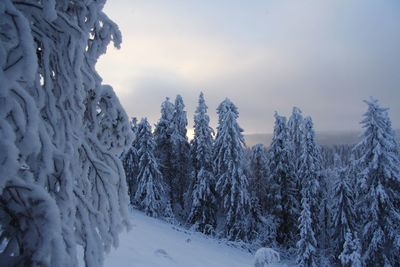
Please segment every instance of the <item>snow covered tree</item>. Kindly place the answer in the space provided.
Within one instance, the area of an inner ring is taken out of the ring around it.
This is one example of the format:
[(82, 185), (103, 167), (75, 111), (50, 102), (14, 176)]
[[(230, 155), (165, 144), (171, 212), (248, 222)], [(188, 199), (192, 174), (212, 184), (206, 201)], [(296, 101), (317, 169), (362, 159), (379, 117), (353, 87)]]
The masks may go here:
[(315, 141), (315, 132), (314, 132), (312, 119), (309, 117), (304, 118), (303, 130), (303, 134), (301, 146), (300, 165), (300, 172), (299, 170), (301, 185), (301, 190), (302, 198), (307, 197), (314, 228), (314, 232), (316, 232), (316, 228), (318, 224), (318, 216), (319, 206), (321, 202), (320, 187), (321, 163), (321, 156), (319, 147)]
[[(311, 218), (311, 229), (318, 241), (326, 239), (320, 237), (322, 221), (320, 211), (325, 211), (323, 204), (320, 185), (321, 175), (321, 158), (320, 149), (315, 140), (315, 133), (313, 127), (313, 123), (311, 117), (306, 117), (303, 122), (302, 131), (303, 133), (301, 147), (300, 164), (299, 177), (301, 186), (302, 206), (306, 198), (307, 205)], [(318, 249), (317, 244), (314, 245), (315, 249)], [(304, 207), (302, 207), (302, 211), (304, 212)]]
[(308, 203), (308, 197), (304, 195), (302, 199), (302, 209), (301, 214), (299, 218), (299, 225), (300, 239), (297, 243), (297, 266), (302, 267), (317, 267), (318, 263), (316, 254), (317, 252), (317, 242), (315, 238), (315, 234), (313, 230), (313, 225), (310, 207)]
[(138, 141), (139, 147), (138, 151), (139, 161), (138, 178), (137, 176), (138, 183), (137, 190), (134, 197), (134, 205), (145, 212), (147, 216), (158, 217), (172, 218), (173, 216), (162, 175), (158, 168), (158, 164), (154, 154), (154, 149), (155, 145), (151, 131), (151, 127), (146, 119), (142, 119), (138, 126)]
[(213, 130), (209, 125), (210, 120), (207, 114), (207, 106), (205, 102), (203, 93), (201, 93), (199, 98), (198, 105), (194, 118), (194, 138), (191, 142), (192, 151), (191, 152), (193, 167), (193, 180), (191, 188), (191, 210), (187, 220), (190, 225), (193, 225), (194, 229), (203, 233), (208, 234), (213, 233), (216, 226), (216, 216), (217, 208), (216, 206), (215, 179), (213, 171)]
[(128, 192), (130, 199), (131, 204), (133, 203), (133, 199), (136, 191), (139, 160), (138, 155), (138, 138), (137, 133), (138, 135), (137, 119), (132, 117), (131, 122), (131, 129), (133, 133), (134, 138), (132, 142), (132, 145), (128, 148), (127, 152), (123, 154), (122, 161), (125, 172), (128, 188)]
[(294, 166), (296, 170), (299, 169), (300, 165), (300, 156), (302, 152), (302, 148), (301, 147), (303, 134), (302, 131), (303, 122), (304, 118), (303, 119), (302, 111), (297, 107), (293, 107), (292, 113), (288, 121), (287, 127), (288, 129), (288, 137), (290, 141), (291, 145), (291, 159), (293, 162)]
[(361, 171), (358, 176), (359, 182), (361, 186), (361, 193), (358, 200), (358, 206), (360, 218), (362, 222), (361, 238), (362, 248), (362, 260), (364, 265), (369, 266), (400, 266), (400, 227), (399, 205), (400, 193), (400, 163), (399, 156), (396, 152), (397, 144), (388, 114), (387, 109), (380, 107), (377, 100), (373, 99), (366, 101), (368, 109), (364, 116), (362, 123), (364, 130), (362, 141), (355, 147), (360, 151), (361, 157), (357, 160)]
[(345, 240), (341, 254), (338, 257), (343, 267), (359, 267), (363, 266), (361, 262), (361, 251), (360, 242), (356, 235), (354, 234), (349, 230), (348, 229), (345, 236)]
[(268, 178), (268, 165), (265, 147), (261, 143), (253, 147), (251, 151), (248, 169), (249, 181), (249, 189), (251, 198), (250, 201), (250, 212), (252, 217), (255, 218), (258, 225), (258, 233), (257, 238), (263, 245), (272, 246), (276, 246), (277, 229), (278, 227), (277, 218), (268, 211), (271, 206), (268, 196), (269, 189)]
[(169, 200), (173, 202), (173, 193), (171, 189), (173, 182), (173, 170), (172, 153), (173, 147), (171, 135), (172, 136), (174, 129), (173, 117), (174, 115), (174, 105), (168, 98), (164, 101), (161, 106), (161, 117), (155, 128), (154, 134), (155, 146), (155, 155), (158, 161), (160, 170), (168, 186)]
[(77, 266), (77, 246), (83, 246), (85, 265), (90, 266), (102, 266), (104, 252), (118, 244), (118, 233), (128, 225), (127, 212), (128, 197), (124, 172), (120, 157), (124, 149), (131, 141), (131, 132), (127, 116), (110, 86), (103, 85), (95, 67), (98, 57), (105, 52), (110, 40), (118, 47), (121, 40), (118, 28), (103, 12), (104, 1), (69, 1), (65, 0), (27, 1), (2, 0), (0, 4), (0, 104), (0, 224), (1, 264), (9, 266)]
[(353, 233), (356, 229), (356, 218), (354, 198), (354, 191), (347, 175), (346, 170), (342, 168), (339, 170), (337, 179), (334, 188), (334, 194), (333, 199), (334, 203), (333, 208), (333, 236), (332, 236), (335, 241), (335, 245), (334, 249), (337, 256), (343, 251), (343, 247), (345, 242), (346, 236), (349, 231)]
[(293, 179), (295, 180), (296, 186), (296, 198), (298, 213), (300, 209), (302, 196), (301, 195), (301, 179), (300, 174), (301, 164), (300, 160), (301, 160), (303, 138), (303, 134), (302, 130), (304, 118), (303, 119), (302, 111), (297, 107), (293, 107), (291, 116), (289, 118), (287, 125), (288, 137), (290, 144), (290, 161), (293, 168), (292, 173), (294, 175)]
[(230, 240), (249, 240), (253, 238), (256, 231), (256, 219), (250, 214), (250, 199), (248, 191), (248, 181), (243, 167), (244, 147), (244, 138), (242, 134), (242, 130), (237, 123), (238, 113), (237, 107), (227, 98), (218, 106), (219, 124), (217, 130), (217, 134), (214, 146), (214, 163), (217, 182), (216, 187), (218, 193), (222, 204), (222, 211), (225, 220), (222, 234)]
[(249, 166), (249, 190), (252, 196), (256, 198), (256, 202), (258, 202), (260, 206), (260, 211), (263, 215), (267, 212), (268, 202), (267, 198), (268, 186), (268, 167), (266, 153), (264, 146), (262, 144), (258, 144), (253, 147), (251, 151), (251, 156)]
[(291, 161), (291, 155), (290, 144), (287, 131), (286, 118), (275, 113), (275, 124), (272, 142), (268, 150), (268, 168), (269, 172), (268, 181), (268, 198), (269, 206), (268, 211), (278, 219), (278, 225), (277, 238), (278, 243), (282, 245), (284, 244), (289, 245), (289, 243), (293, 242), (292, 238), (294, 235), (298, 217), (296, 194), (296, 182)]
[(177, 95), (175, 101), (173, 119), (172, 117), (173, 128), (171, 137), (172, 147), (171, 155), (172, 167), (172, 182), (171, 187), (173, 199), (173, 202), (180, 205), (180, 209), (175, 209), (175, 211), (184, 209), (184, 196), (189, 186), (191, 169), (190, 162), (190, 147), (187, 136), (187, 115), (185, 109), (184, 111), (185, 106), (182, 97), (179, 95)]

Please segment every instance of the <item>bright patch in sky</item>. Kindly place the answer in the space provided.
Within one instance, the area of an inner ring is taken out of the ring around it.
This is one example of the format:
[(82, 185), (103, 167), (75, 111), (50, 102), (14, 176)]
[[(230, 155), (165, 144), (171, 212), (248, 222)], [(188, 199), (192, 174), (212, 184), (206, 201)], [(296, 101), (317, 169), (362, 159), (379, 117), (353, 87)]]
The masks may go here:
[(110, 49), (97, 66), (105, 82), (113, 85), (129, 116), (146, 117), (154, 124), (158, 121), (160, 105), (166, 95), (172, 98), (181, 93), (187, 107), (190, 125), (200, 91), (204, 92), (214, 128), (216, 123), (215, 108), (227, 96), (239, 107), (241, 125), (247, 133), (272, 132), (274, 110), (289, 116), (292, 106), (297, 105), (308, 115), (312, 115), (317, 130), (329, 131), (358, 129), (362, 113), (367, 109), (362, 100), (374, 95), (383, 105), (391, 108), (390, 113), (395, 128), (400, 128), (400, 52), (400, 2), (395, 0), (381, 1), (370, 0), (238, 1), (181, 1), (177, 0), (165, 1), (157, 0), (151, 1), (113, 0), (106, 3), (106, 13), (119, 25), (123, 35), (122, 50)]

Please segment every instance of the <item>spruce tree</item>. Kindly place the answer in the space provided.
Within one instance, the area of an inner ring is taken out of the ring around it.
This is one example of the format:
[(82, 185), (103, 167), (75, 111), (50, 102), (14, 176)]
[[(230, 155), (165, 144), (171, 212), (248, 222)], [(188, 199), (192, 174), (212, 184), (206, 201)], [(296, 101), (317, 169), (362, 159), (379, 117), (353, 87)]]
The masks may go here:
[(157, 124), (156, 124), (154, 133), (155, 149), (154, 153), (156, 157), (158, 162), (159, 168), (165, 181), (166, 181), (168, 194), (172, 205), (174, 204), (174, 199), (172, 189), (174, 173), (173, 162), (172, 160), (173, 156), (172, 152), (173, 150), (172, 136), (174, 129), (173, 117), (174, 115), (174, 105), (167, 97), (161, 105), (161, 117)]
[(278, 221), (277, 242), (282, 245), (284, 244), (288, 245), (293, 241), (292, 238), (294, 236), (298, 215), (297, 211), (296, 188), (296, 182), (291, 161), (291, 157), (290, 142), (289, 142), (286, 122), (286, 118), (275, 113), (275, 124), (272, 142), (268, 150), (268, 168), (269, 172), (268, 183), (269, 188), (268, 193), (269, 213), (276, 217)]
[(154, 149), (155, 145), (151, 131), (151, 127), (145, 118), (141, 120), (138, 126), (138, 142), (139, 146), (138, 153), (139, 158), (138, 181), (137, 190), (134, 197), (134, 205), (145, 212), (148, 215), (154, 217), (161, 217), (170, 218), (172, 217), (170, 205), (165, 188), (165, 184), (161, 173), (159, 169), (157, 161), (154, 155)]
[(309, 201), (310, 211), (313, 218), (313, 223), (316, 225), (318, 222), (318, 213), (320, 201), (320, 187), (321, 163), (321, 157), (320, 150), (319, 146), (315, 143), (315, 132), (314, 132), (312, 119), (309, 116), (304, 119), (303, 129), (303, 133), (301, 147), (300, 164), (300, 168), (301, 192), (303, 197), (306, 196)]
[(290, 160), (292, 168), (293, 168), (292, 173), (294, 175), (293, 179), (295, 180), (296, 186), (296, 192), (295, 190), (296, 198), (296, 213), (299, 214), (301, 209), (301, 198), (302, 200), (301, 191), (301, 186), (300, 167), (302, 150), (303, 136), (303, 132), (302, 130), (304, 118), (303, 119), (302, 111), (297, 107), (293, 107), (292, 112), (287, 124), (288, 137), (290, 144)]
[(189, 186), (190, 180), (191, 167), (190, 162), (190, 147), (187, 136), (187, 115), (185, 109), (184, 111), (185, 106), (182, 97), (179, 95), (177, 95), (175, 100), (173, 117), (172, 120), (172, 133), (171, 137), (172, 147), (171, 155), (172, 171), (172, 181), (171, 188), (172, 192), (173, 202), (180, 205), (182, 211), (185, 205), (184, 196)]
[(288, 126), (287, 124), (288, 132), (288, 137), (290, 141), (291, 145), (291, 159), (293, 163), (296, 170), (299, 169), (300, 165), (300, 157), (302, 150), (301, 146), (302, 142), (303, 135), (302, 130), (303, 123), (304, 117), (303, 119), (302, 111), (297, 107), (293, 107), (292, 113), (288, 121)]
[(199, 98), (198, 105), (194, 118), (194, 138), (191, 143), (191, 155), (193, 166), (193, 180), (191, 188), (191, 209), (187, 221), (196, 230), (206, 234), (212, 234), (216, 226), (216, 211), (217, 213), (215, 190), (215, 179), (213, 171), (213, 130), (209, 125), (210, 118), (207, 114), (207, 106), (205, 102), (203, 93), (201, 93)]
[(355, 149), (359, 150), (361, 155), (357, 162), (361, 171), (358, 175), (359, 184), (361, 185), (361, 190), (358, 201), (358, 213), (360, 217), (362, 225), (361, 233), (362, 253), (362, 260), (364, 265), (369, 266), (400, 266), (400, 227), (399, 205), (400, 191), (400, 163), (399, 156), (396, 152), (397, 144), (388, 114), (387, 109), (380, 107), (377, 100), (372, 99), (366, 102), (368, 109), (364, 116), (362, 123), (364, 131), (362, 140)]
[[(321, 158), (319, 146), (315, 143), (315, 136), (312, 119), (310, 117), (306, 117), (303, 122), (302, 130), (303, 132), (301, 147), (299, 179), (300, 177), (301, 186), (302, 206), (305, 198), (306, 199), (312, 223), (311, 225), (312, 231), (318, 241), (318, 239), (321, 228), (319, 216), (322, 200), (320, 186), (321, 164)], [(320, 248), (315, 245), (315, 249)], [(304, 207), (302, 207), (302, 211), (304, 211)]]
[(217, 180), (216, 188), (222, 204), (222, 212), (225, 218), (222, 234), (230, 240), (249, 240), (253, 238), (256, 232), (256, 218), (250, 215), (250, 200), (248, 190), (248, 182), (243, 165), (244, 155), (244, 138), (242, 134), (243, 130), (239, 126), (237, 122), (238, 114), (237, 108), (229, 99), (225, 99), (219, 106), (217, 110), (219, 117), (219, 125), (214, 147), (214, 156), (215, 172)]
[(308, 197), (305, 195), (303, 195), (302, 202), (302, 209), (301, 214), (299, 218), (299, 227), (298, 227), (300, 234), (300, 239), (297, 243), (297, 266), (302, 267), (318, 267), (317, 254), (317, 241), (316, 241), (311, 213)]

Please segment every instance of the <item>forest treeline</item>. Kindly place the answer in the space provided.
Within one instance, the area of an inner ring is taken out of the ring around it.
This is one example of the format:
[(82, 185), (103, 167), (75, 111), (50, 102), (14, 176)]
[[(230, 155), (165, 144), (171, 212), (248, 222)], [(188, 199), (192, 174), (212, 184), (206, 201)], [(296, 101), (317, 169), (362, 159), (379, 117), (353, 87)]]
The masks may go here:
[(328, 147), (321, 147), (316, 143), (313, 122), (311, 116), (304, 116), (299, 108), (294, 107), (289, 119), (276, 113), (272, 142), (268, 148), (260, 144), (247, 149), (242, 130), (237, 121), (239, 115), (238, 108), (227, 98), (217, 107), (218, 121), (216, 132), (211, 128), (204, 96), (201, 92), (194, 118), (194, 138), (190, 142), (187, 137), (187, 115), (182, 97), (178, 95), (174, 103), (168, 98), (161, 104), (161, 117), (153, 130), (146, 118), (140, 120), (132, 119), (131, 127), (135, 137), (131, 147), (123, 158), (131, 204), (151, 216), (182, 224), (202, 233), (230, 240), (272, 247), (296, 256), (298, 266), (400, 266), (400, 235), (399, 222), (400, 188), (399, 147), (386, 109), (381, 107), (376, 99), (366, 100), (367, 110), (362, 120), (363, 134), (360, 144)]

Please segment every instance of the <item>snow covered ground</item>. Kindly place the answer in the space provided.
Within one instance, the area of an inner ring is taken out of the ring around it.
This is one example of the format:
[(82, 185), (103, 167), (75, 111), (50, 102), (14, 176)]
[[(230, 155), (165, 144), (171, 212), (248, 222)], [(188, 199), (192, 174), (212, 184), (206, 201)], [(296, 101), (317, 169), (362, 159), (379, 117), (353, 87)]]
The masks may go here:
[[(120, 234), (120, 244), (117, 250), (113, 250), (110, 254), (106, 255), (105, 263), (104, 267), (127, 267), (131, 266), (138, 267), (249, 267), (253, 266), (253, 255), (242, 249), (229, 246), (226, 242), (213, 239), (197, 233), (191, 232), (156, 219), (148, 217), (138, 211), (132, 211), (131, 217), (132, 227), (131, 231)], [(281, 267), (286, 265), (274, 265), (274, 267)]]

